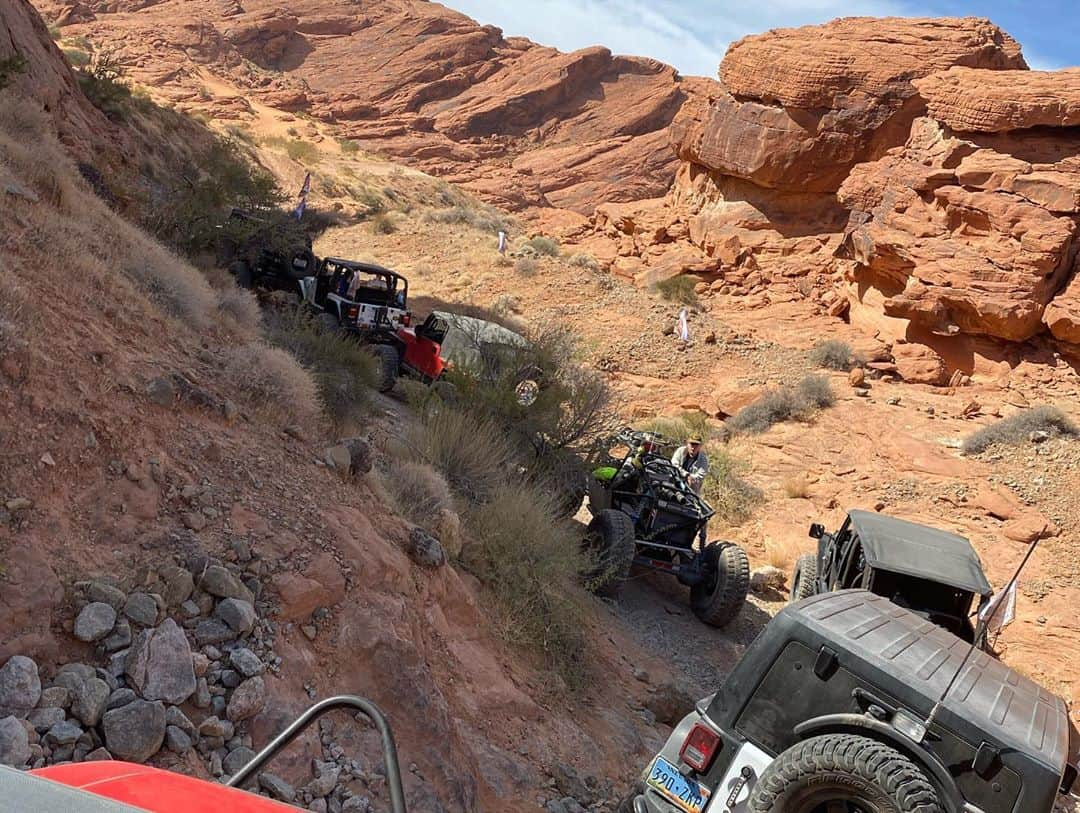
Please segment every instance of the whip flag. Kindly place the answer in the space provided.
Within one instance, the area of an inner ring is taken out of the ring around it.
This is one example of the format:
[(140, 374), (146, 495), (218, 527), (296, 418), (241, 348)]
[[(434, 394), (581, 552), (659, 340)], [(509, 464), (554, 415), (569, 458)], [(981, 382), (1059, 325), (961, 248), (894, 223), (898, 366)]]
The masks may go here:
[(1014, 580), (1007, 588), (992, 598), (985, 608), (980, 613), (980, 619), (985, 625), (987, 630), (992, 633), (997, 634), (1014, 620), (1016, 615), (1017, 584)]
[(689, 341), (690, 337), (688, 323), (688, 311), (685, 307), (681, 309), (679, 314), (677, 331), (680, 339), (685, 343)]
[(302, 219), (304, 213), (306, 209), (306, 204), (307, 196), (310, 190), (311, 178), (310, 170), (306, 175), (299, 194), (299, 201), (294, 213), (297, 219)]

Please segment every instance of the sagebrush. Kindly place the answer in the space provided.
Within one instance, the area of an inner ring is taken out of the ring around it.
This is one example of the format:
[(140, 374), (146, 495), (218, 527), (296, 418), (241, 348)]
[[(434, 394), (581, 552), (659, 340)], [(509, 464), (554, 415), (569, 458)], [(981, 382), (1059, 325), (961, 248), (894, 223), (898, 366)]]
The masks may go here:
[(818, 343), (812, 348), (809, 354), (809, 360), (812, 365), (822, 368), (845, 372), (849, 371), (861, 362), (848, 344), (839, 340), (827, 340)]
[(239, 397), (251, 407), (283, 422), (309, 425), (318, 420), (322, 406), (316, 381), (298, 362), (294, 356), (280, 348), (255, 342), (234, 347), (229, 350), (225, 373)]
[(654, 287), (658, 294), (665, 300), (680, 304), (689, 305), (697, 304), (698, 298), (695, 289), (698, 280), (687, 276), (678, 275), (656, 283)]
[(980, 429), (963, 441), (962, 450), (963, 454), (979, 454), (994, 446), (1009, 445), (1028, 442), (1034, 432), (1045, 432), (1052, 436), (1060, 436), (1075, 437), (1078, 433), (1077, 427), (1065, 414), (1055, 407), (1044, 405), (1024, 410)]
[(774, 424), (790, 420), (805, 420), (821, 409), (832, 406), (836, 399), (827, 378), (817, 375), (808, 375), (794, 387), (784, 386), (767, 390), (756, 400), (742, 409), (725, 424), (733, 431), (752, 434), (764, 433)]

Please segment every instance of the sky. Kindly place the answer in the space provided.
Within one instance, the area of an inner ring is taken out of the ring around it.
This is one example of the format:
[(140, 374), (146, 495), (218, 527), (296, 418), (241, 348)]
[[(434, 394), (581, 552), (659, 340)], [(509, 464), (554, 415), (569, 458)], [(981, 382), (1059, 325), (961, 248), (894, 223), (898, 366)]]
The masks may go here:
[(567, 51), (601, 43), (617, 53), (649, 56), (674, 65), (682, 74), (714, 76), (729, 43), (747, 34), (760, 33), (771, 28), (820, 23), (838, 16), (982, 16), (992, 20), (1020, 42), (1031, 68), (1049, 70), (1080, 64), (1076, 40), (1080, 27), (1080, 2), (1076, 0), (836, 0), (512, 0), (440, 0), (445, 4), (484, 23), (499, 26), (507, 36), (518, 35)]

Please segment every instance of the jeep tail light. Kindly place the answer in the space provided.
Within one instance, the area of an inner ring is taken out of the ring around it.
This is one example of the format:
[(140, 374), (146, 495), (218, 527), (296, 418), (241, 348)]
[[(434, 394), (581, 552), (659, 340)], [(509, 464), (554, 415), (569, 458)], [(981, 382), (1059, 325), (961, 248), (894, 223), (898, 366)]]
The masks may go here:
[(354, 306), (348, 308), (347, 313), (349, 319), (354, 320), (358, 318), (359, 312), (359, 308)]
[(406, 312), (401, 315), (400, 321), (401, 325), (407, 327), (411, 325), (411, 312)]
[(705, 773), (721, 745), (720, 736), (708, 727), (700, 723), (695, 723), (685, 740), (680, 751), (680, 760), (699, 773)]

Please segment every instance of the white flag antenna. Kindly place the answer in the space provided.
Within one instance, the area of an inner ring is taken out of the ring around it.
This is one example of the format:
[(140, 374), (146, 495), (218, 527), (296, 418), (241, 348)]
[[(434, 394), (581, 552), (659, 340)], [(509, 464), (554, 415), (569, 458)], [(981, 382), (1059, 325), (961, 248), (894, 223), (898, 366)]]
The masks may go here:
[(987, 632), (996, 635), (1016, 619), (1017, 582), (1011, 582), (1009, 586), (995, 595), (979, 615), (980, 623), (984, 625)]
[(688, 323), (688, 309), (684, 307), (680, 312), (678, 322), (678, 333), (679, 337), (684, 343), (689, 342), (690, 337)]

